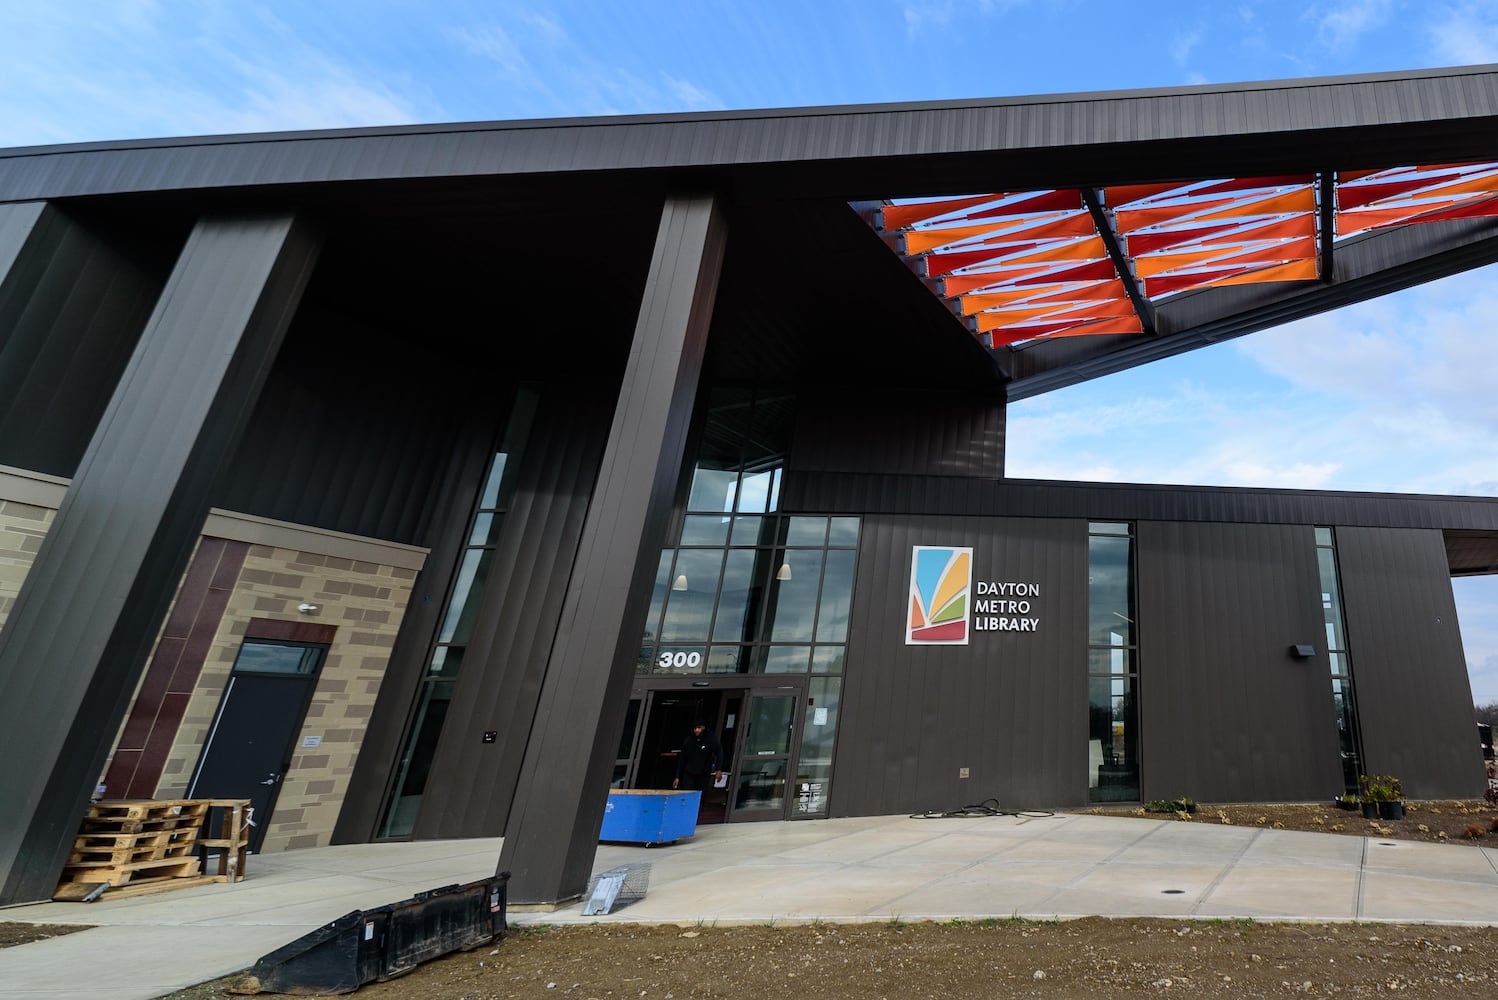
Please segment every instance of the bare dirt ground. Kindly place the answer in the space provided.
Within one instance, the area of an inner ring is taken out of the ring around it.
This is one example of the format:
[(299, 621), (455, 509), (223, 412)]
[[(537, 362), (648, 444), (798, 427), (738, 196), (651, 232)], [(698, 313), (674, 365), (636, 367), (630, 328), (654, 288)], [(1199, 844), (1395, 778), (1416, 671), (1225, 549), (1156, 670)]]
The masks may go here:
[(0, 949), (20, 945), (89, 929), (87, 926), (79, 925), (36, 924), (22, 923), (0, 922)]
[[(799, 1000), (804, 997), (873, 998), (981, 998), (1217, 995), (1223, 998), (1301, 996), (1491, 997), (1498, 994), (1498, 928), (1367, 924), (1262, 924), (1253, 922), (1090, 918), (1058, 923), (1015, 920), (745, 927), (601, 925), (521, 928), (488, 947), (432, 962), (397, 980), (365, 986), (357, 995), (365, 1000), (499, 1000), (560, 997), (617, 1000)], [(1481, 802), (1414, 802), (1407, 819), (1371, 825), (1358, 814), (1318, 805), (1204, 806), (1186, 821), (1437, 842), (1498, 845), (1494, 809)], [(169, 994), (172, 1000), (229, 1000), (240, 976)], [(1095, 810), (1110, 815), (1145, 815), (1136, 808)]]

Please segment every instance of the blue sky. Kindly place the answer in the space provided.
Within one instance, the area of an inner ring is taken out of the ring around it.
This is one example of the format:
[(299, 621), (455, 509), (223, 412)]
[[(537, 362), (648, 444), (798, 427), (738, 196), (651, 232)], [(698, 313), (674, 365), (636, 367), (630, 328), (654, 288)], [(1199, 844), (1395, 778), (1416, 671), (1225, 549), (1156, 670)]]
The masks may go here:
[[(567, 0), (553, 3), (327, 0), (258, 3), (205, 0), (4, 0), (0, 54), (0, 146), (151, 136), (406, 123), (982, 97), (1316, 76), (1498, 62), (1498, 5), (1420, 0), (1204, 4), (1067, 0)], [(1485, 269), (1012, 406), (1007, 467), (1014, 476), (1498, 495), (1498, 398), (1490, 376), (1498, 335), (1498, 270)], [(1498, 700), (1498, 577), (1455, 584), (1476, 700)]]

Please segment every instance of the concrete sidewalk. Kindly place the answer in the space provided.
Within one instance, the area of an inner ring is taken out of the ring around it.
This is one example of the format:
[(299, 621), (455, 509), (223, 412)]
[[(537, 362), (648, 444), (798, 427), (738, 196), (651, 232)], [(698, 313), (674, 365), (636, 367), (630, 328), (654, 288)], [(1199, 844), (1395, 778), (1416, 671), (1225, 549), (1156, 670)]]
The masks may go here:
[[(1007, 817), (921, 820), (895, 817), (704, 827), (691, 840), (660, 848), (601, 845), (594, 870), (642, 860), (653, 865), (647, 897), (606, 917), (584, 917), (578, 904), (553, 912), (511, 913), (511, 924), (608, 922), (735, 923), (910, 920), (1017, 916), (1045, 919), (1090, 915), (1498, 924), (1498, 850), (1192, 823), (1064, 814), (1042, 820)], [(0, 920), (94, 924), (94, 930), (0, 951), (0, 1000), (82, 998), (142, 1000), (244, 968), (262, 955), (351, 910), (398, 901), (424, 889), (481, 878), (494, 870), (498, 839), (336, 847), (254, 857), (245, 882), (93, 904), (45, 904), (0, 910)]]

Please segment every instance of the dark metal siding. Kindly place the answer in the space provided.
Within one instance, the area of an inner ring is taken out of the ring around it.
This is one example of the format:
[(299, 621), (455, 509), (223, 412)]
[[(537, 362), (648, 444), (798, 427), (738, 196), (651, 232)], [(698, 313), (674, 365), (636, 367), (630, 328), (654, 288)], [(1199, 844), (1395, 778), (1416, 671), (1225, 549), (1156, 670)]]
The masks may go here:
[(951, 392), (903, 392), (890, 394), (865, 390), (857, 392), (811, 392), (799, 399), (794, 446), (787, 464), (788, 478), (804, 471), (843, 473), (878, 471), (884, 474), (997, 477), (1003, 472), (1005, 414), (1002, 400)]
[(0, 464), (71, 478), (165, 283), (166, 272), (152, 252), (96, 230), (50, 205), (0, 205), (0, 354)]
[[(830, 802), (835, 816), (891, 814), (955, 807), (993, 797), (1007, 807), (1077, 806), (1086, 800), (1086, 522), (1000, 518), (934, 518), (871, 516), (863, 521), (836, 760)], [(914, 544), (975, 546), (974, 580), (1039, 582), (1042, 596), (1033, 601), (1040, 628), (1036, 633), (974, 632), (967, 646), (908, 646), (903, 642)], [(960, 767), (971, 768), (968, 780), (958, 778)]]
[(1473, 729), (1472, 698), (1442, 537), (1439, 532), (1337, 527), (1335, 535), (1354, 682), (1366, 755), (1365, 770), (1401, 777), (1407, 795), (1418, 798), (1477, 796), (1484, 790), (1484, 772)]
[[(1146, 800), (1186, 795), (1206, 801), (1324, 800), (1341, 793), (1342, 779), (1324, 636), (1313, 529), (1306, 525), (1174, 524), (1144, 522), (1137, 525), (1137, 550), (1142, 794)], [(1321, 655), (1312, 659), (1292, 659), (1290, 645), (1315, 643)]]
[(244, 440), (214, 502), (221, 508), (337, 531), (429, 547), (435, 544), (433, 519), (449, 462), (481, 441), (487, 445), (500, 419), (507, 386), (494, 387), (494, 371), (466, 363), (441, 349), (415, 351), (406, 337), (317, 311), (300, 317), (268, 382)]
[[(1284, 143), (1249, 145), (1238, 136), (1295, 131), (1302, 149), (1319, 142), (1322, 152), (1378, 157), (1367, 165), (1400, 155), (1385, 130), (1420, 125), (1430, 151), (1443, 157), (1486, 156), (1495, 141), (1479, 125), (1498, 114), (1498, 74), (1490, 66), (1428, 72), (1027, 98), (602, 119), (487, 123), (129, 142), (15, 150), (0, 159), (0, 200), (26, 200), (104, 193), (413, 177), (461, 176), (766, 164), (805, 161), (799, 185), (804, 191), (833, 176), (878, 186), (900, 178), (933, 192), (982, 184), (973, 163), (954, 173), (948, 158), (994, 150), (1046, 152), (1030, 168), (1035, 174), (1092, 170), (1105, 161), (1129, 171), (1132, 144), (1171, 143), (1174, 163), (1201, 153), (1201, 138), (1217, 139), (1215, 156), (1223, 168), (1235, 162), (1240, 175), (1271, 166)], [(872, 190), (851, 197), (881, 196), (888, 191)]]
[[(506, 517), (453, 699), (450, 705), (414, 833), (420, 839), (501, 835), (505, 825), (562, 608), (612, 414), (613, 391), (579, 392), (578, 387), (557, 385), (544, 395), (526, 451), (514, 502)], [(482, 743), (485, 730), (499, 733), (496, 743)]]
[(1347, 524), (1367, 526), (1498, 530), (1498, 498), (1424, 496), (1341, 492), (1281, 491), (1263, 489), (1064, 482), (838, 473), (803, 472), (787, 480), (782, 496), (795, 509), (853, 513), (876, 512), (946, 515), (999, 514), (1010, 516), (1047, 516), (1123, 520), (1228, 521), (1250, 523)]

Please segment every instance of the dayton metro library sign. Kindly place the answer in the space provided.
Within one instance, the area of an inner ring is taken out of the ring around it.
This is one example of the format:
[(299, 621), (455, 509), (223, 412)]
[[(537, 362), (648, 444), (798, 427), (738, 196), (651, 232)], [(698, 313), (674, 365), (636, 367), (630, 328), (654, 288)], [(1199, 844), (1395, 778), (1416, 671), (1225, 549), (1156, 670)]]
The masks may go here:
[(909, 614), (906, 631), (906, 645), (944, 644), (968, 644), (971, 632), (1038, 632), (1039, 617), (1035, 617), (1034, 605), (1040, 596), (1040, 585), (1034, 582), (978, 581), (975, 589), (972, 577), (973, 547), (917, 546), (912, 551)]

